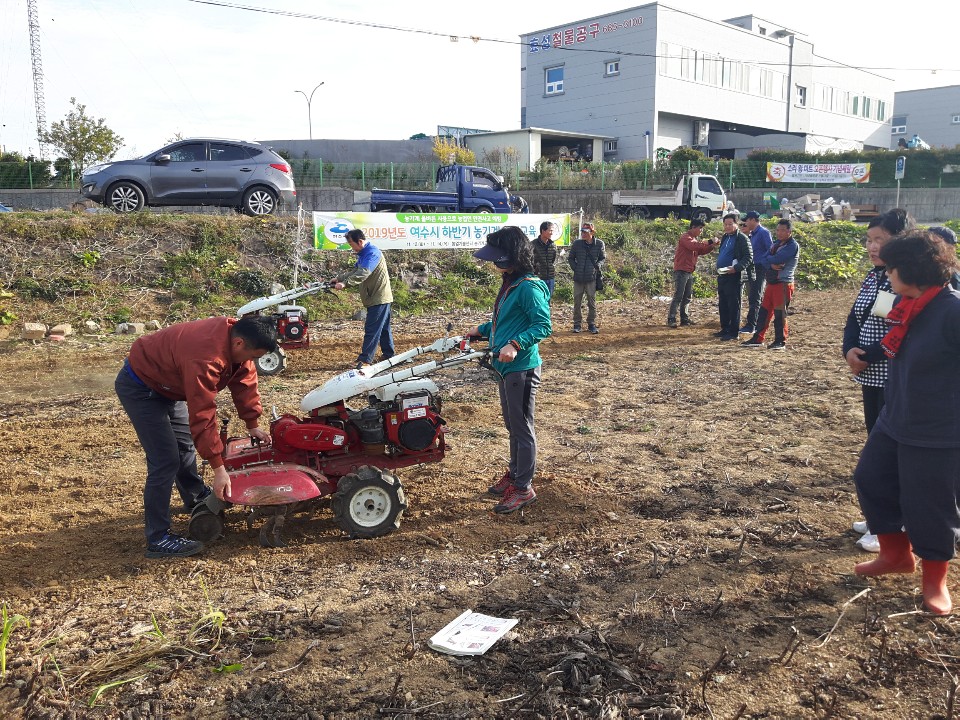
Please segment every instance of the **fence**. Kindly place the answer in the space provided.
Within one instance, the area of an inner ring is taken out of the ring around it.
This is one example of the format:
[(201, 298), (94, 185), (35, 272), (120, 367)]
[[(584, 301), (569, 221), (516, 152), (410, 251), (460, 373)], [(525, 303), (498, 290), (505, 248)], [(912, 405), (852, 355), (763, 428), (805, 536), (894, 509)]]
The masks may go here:
[[(501, 175), (512, 190), (595, 190), (671, 188), (679, 175), (685, 172), (699, 172), (715, 175), (727, 190), (755, 188), (805, 188), (834, 187), (835, 183), (771, 183), (766, 180), (766, 162), (749, 160), (705, 160), (680, 163), (637, 161), (586, 163), (560, 163), (538, 162), (534, 170), (521, 169), (519, 164), (489, 168)], [(336, 187), (365, 190), (375, 187), (386, 189), (432, 190), (438, 163), (328, 163), (320, 159), (299, 159), (290, 161), (298, 188)], [(0, 189), (37, 189), (52, 188), (79, 189), (80, 178), (73, 172), (54, 175), (50, 163), (0, 163)], [(915, 169), (908, 162), (906, 176), (900, 183), (903, 188), (960, 188), (960, 166), (928, 163)], [(870, 182), (861, 186), (845, 186), (854, 189), (897, 187), (893, 154), (888, 161), (872, 162)]]

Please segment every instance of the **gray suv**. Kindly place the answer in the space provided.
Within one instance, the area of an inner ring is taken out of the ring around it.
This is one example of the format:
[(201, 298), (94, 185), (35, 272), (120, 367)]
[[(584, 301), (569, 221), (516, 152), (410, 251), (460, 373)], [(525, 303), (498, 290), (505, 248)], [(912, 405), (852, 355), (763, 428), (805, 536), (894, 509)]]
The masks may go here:
[(120, 213), (139, 211), (145, 206), (173, 205), (180, 206), (210, 205), (236, 208), (249, 215), (259, 216), (274, 213), (279, 205), (296, 206), (296, 191), (290, 165), (271, 149), (254, 142), (214, 139), (184, 139), (138, 159), (110, 162), (87, 167), (82, 175), (82, 195)]

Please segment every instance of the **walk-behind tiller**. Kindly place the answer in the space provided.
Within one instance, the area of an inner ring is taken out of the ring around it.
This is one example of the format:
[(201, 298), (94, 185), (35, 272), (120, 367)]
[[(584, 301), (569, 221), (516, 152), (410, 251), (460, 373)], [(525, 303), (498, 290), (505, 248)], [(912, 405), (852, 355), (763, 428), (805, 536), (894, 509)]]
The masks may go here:
[[(381, 537), (397, 528), (406, 505), (404, 490), (394, 471), (405, 466), (442, 461), (446, 450), (441, 404), (436, 384), (426, 376), (441, 369), (459, 366), (475, 360), (488, 367), (488, 351), (471, 350), (467, 338), (450, 337), (417, 347), (360, 370), (345, 371), (307, 394), (300, 403), (305, 417), (275, 414), (270, 427), (271, 443), (256, 443), (249, 437), (227, 438), (226, 422), (221, 430), (225, 448), (223, 458), (231, 479), (231, 491), (226, 504), (211, 495), (193, 511), (189, 525), (190, 537), (207, 543), (223, 533), (225, 509), (234, 504), (249, 508), (248, 529), (257, 517), (267, 518), (259, 533), (262, 546), (282, 547), (280, 533), (288, 515), (311, 508), (319, 499), (332, 494), (332, 511), (337, 524), (353, 538)], [(430, 351), (446, 356), (404, 369), (395, 369)], [(368, 397), (368, 407), (354, 411), (344, 402), (355, 395)]]

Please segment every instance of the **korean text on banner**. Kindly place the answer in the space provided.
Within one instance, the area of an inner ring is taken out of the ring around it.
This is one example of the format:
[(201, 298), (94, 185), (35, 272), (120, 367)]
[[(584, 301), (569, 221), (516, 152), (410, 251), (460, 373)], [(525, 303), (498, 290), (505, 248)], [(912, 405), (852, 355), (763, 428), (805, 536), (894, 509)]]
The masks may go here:
[(870, 174), (870, 163), (862, 164), (843, 163), (831, 164), (789, 163), (779, 163), (767, 162), (767, 181), (776, 183), (780, 182), (803, 183), (855, 183), (860, 184), (869, 182)]
[(350, 250), (344, 238), (347, 232), (359, 228), (369, 240), (382, 250), (395, 249), (475, 249), (485, 245), (487, 235), (507, 226), (514, 225), (520, 227), (532, 240), (538, 237), (541, 223), (550, 222), (554, 225), (553, 238), (556, 244), (561, 246), (570, 244), (570, 214), (495, 214), (461, 213), (396, 213), (332, 212), (314, 211), (313, 215), (314, 231), (314, 245), (315, 249)]

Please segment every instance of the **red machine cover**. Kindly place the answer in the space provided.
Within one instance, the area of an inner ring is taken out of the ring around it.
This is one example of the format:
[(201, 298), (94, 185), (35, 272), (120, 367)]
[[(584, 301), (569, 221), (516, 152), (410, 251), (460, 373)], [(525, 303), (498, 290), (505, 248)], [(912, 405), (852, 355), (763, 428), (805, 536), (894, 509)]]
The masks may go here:
[(280, 464), (259, 466), (229, 472), (231, 480), (231, 493), (227, 498), (231, 503), (250, 506), (269, 505), (282, 505), (316, 498), (322, 494), (317, 483), (325, 483), (326, 479), (322, 474), (303, 466), (291, 463)]

